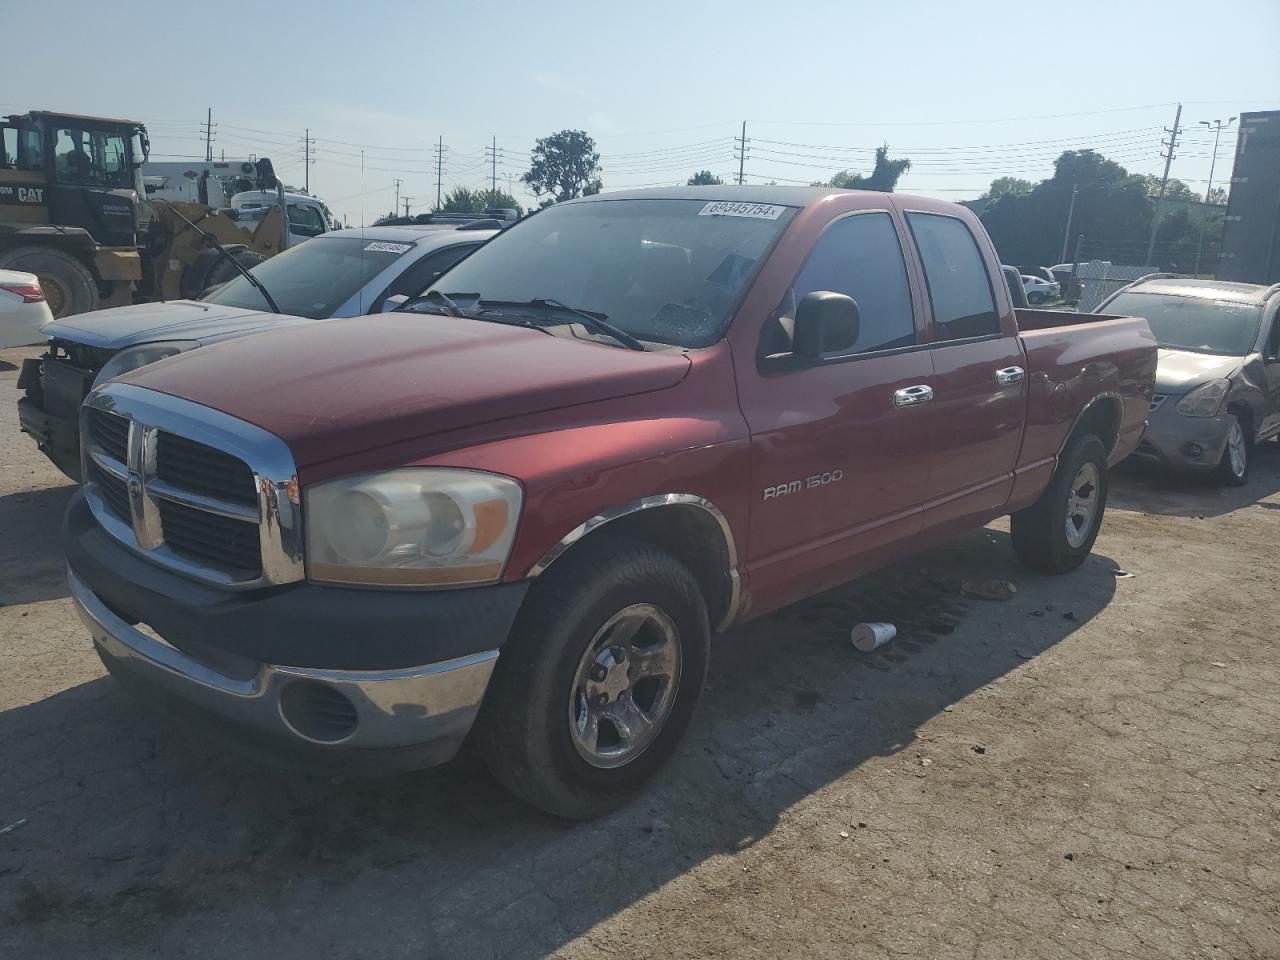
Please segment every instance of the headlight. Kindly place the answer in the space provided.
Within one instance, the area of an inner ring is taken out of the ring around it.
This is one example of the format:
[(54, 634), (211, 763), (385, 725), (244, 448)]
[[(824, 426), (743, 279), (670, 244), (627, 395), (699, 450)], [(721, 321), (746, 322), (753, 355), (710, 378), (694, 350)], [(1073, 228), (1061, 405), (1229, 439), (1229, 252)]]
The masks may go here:
[(403, 468), (355, 475), (317, 484), (303, 490), (308, 574), (313, 581), (407, 587), (473, 585), (498, 581), (511, 549), (522, 502), (522, 487), (510, 478), (476, 471), (441, 468)]
[(198, 346), (197, 341), (165, 341), (144, 344), (122, 350), (109, 359), (95, 379), (94, 387), (138, 368)]
[(1230, 380), (1220, 379), (1205, 384), (1190, 392), (1179, 401), (1176, 407), (1177, 412), (1184, 415), (1198, 417), (1209, 417), (1217, 415), (1222, 402), (1230, 387)]

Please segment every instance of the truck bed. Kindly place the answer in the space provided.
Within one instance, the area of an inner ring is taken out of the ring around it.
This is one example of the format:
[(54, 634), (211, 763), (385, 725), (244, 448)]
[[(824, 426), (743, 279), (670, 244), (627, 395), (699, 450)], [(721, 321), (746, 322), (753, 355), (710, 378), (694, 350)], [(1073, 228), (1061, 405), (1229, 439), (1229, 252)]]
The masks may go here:
[(1030, 309), (1017, 309), (1016, 318), (1027, 361), (1029, 386), (1027, 423), (1019, 462), (1023, 468), (1056, 456), (1077, 418), (1094, 397), (1113, 405), (1115, 417), (1110, 461), (1114, 464), (1134, 450), (1142, 438), (1149, 410), (1156, 362), (1155, 341), (1144, 318)]

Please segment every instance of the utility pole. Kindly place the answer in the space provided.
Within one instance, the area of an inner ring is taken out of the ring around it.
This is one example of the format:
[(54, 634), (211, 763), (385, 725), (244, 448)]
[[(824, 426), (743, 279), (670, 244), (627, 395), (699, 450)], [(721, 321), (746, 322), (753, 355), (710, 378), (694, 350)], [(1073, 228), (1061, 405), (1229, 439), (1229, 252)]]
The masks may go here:
[(445, 154), (448, 148), (443, 144), (443, 138), (441, 134), (434, 150), (436, 154), (437, 178), (436, 176), (437, 196), (436, 208), (438, 211), (442, 204), (442, 183), (444, 160)]
[(496, 169), (500, 152), (496, 145), (496, 135), (492, 143), (492, 147), (486, 147), (487, 158), (491, 163), (491, 194), (496, 193), (496, 184), (497, 176)]
[(393, 204), (393, 213), (400, 208), (400, 187), (403, 181), (402, 178), (394, 178), (393, 181), (395, 189), (395, 200)]
[(1162, 218), (1165, 198), (1171, 166), (1178, 143), (1178, 138), (1181, 132), (1180, 123), (1182, 104), (1178, 103), (1173, 129), (1165, 128), (1165, 132), (1170, 134), (1169, 139), (1161, 143), (1168, 148), (1164, 154), (1165, 164), (1158, 195), (1156, 212), (1153, 222), (1147, 250), (1145, 266), (1150, 266), (1153, 259), (1157, 231)]
[(404, 215), (406, 218), (409, 217), (410, 202), (416, 198), (407, 196), (402, 199), (404, 206)]
[(1073, 185), (1061, 254), (1059, 259), (1059, 263), (1065, 262), (1068, 251), (1069, 243), (1073, 221), (1074, 209), (1078, 194), (1078, 186)]
[[(1238, 117), (1232, 116), (1224, 123), (1219, 118), (1212, 121), (1199, 121), (1200, 124), (1214, 130), (1215, 138), (1208, 181), (1205, 193), (1205, 206), (1208, 207), (1211, 201), (1211, 195), (1221, 130), (1225, 127), (1230, 127)], [(1206, 209), (1203, 213), (1193, 274), (1199, 276), (1204, 237), (1210, 212)]]
[(312, 149), (314, 145), (314, 139), (310, 137), (309, 128), (307, 128), (303, 137), (304, 155), (303, 159), (304, 165), (304, 193), (309, 194), (309, 171), (310, 165), (316, 161), (312, 156)]
[(744, 166), (747, 153), (746, 120), (742, 124), (742, 132), (741, 136), (735, 138), (735, 158), (739, 160), (739, 169), (737, 177), (737, 184), (741, 186), (744, 182)]
[(214, 132), (216, 128), (211, 119), (211, 106), (207, 110), (207, 116), (206, 121), (202, 126), (202, 132), (206, 141), (206, 162), (213, 162), (213, 154), (212, 145)]

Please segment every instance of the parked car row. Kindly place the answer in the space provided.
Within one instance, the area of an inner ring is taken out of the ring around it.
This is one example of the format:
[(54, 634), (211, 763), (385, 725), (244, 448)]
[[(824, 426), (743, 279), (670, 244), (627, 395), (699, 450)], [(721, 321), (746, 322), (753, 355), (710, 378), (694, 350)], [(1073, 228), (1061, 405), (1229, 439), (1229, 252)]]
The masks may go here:
[[(625, 801), (670, 758), (692, 720), (707, 672), (710, 633), (794, 602), (1006, 514), (1021, 562), (1048, 573), (1074, 570), (1089, 554), (1106, 510), (1109, 468), (1139, 447), (1151, 406), (1157, 349), (1146, 319), (1020, 309), (989, 239), (969, 210), (930, 199), (818, 188), (716, 186), (618, 192), (557, 204), (495, 234), (463, 258), (456, 246), (483, 237), (460, 230), (319, 238), (269, 261), (204, 302), (175, 304), (145, 328), (135, 312), (56, 327), (54, 351), (23, 372), (30, 393), (23, 423), (52, 451), (31, 404), (56, 396), (79, 422), (82, 487), (69, 505), (64, 534), (71, 593), (104, 664), (127, 688), (256, 754), (310, 768), (375, 774), (444, 762), (469, 739), (498, 780), (527, 801), (563, 817), (592, 817)], [(387, 255), (375, 279), (347, 276), (355, 251)], [(434, 255), (457, 260), (438, 277)]]

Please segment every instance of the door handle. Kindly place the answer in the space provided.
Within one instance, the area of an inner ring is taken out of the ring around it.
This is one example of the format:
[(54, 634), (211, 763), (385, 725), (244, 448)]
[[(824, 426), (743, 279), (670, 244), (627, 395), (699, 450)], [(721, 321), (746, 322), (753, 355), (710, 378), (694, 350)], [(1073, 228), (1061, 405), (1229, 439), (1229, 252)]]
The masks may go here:
[(926, 384), (911, 386), (897, 390), (893, 395), (893, 402), (896, 407), (903, 407), (921, 404), (932, 400), (934, 395), (932, 387)]
[(1021, 381), (1025, 378), (1025, 373), (1024, 369), (1018, 366), (1012, 366), (996, 371), (996, 383), (1001, 386), (1010, 385)]

